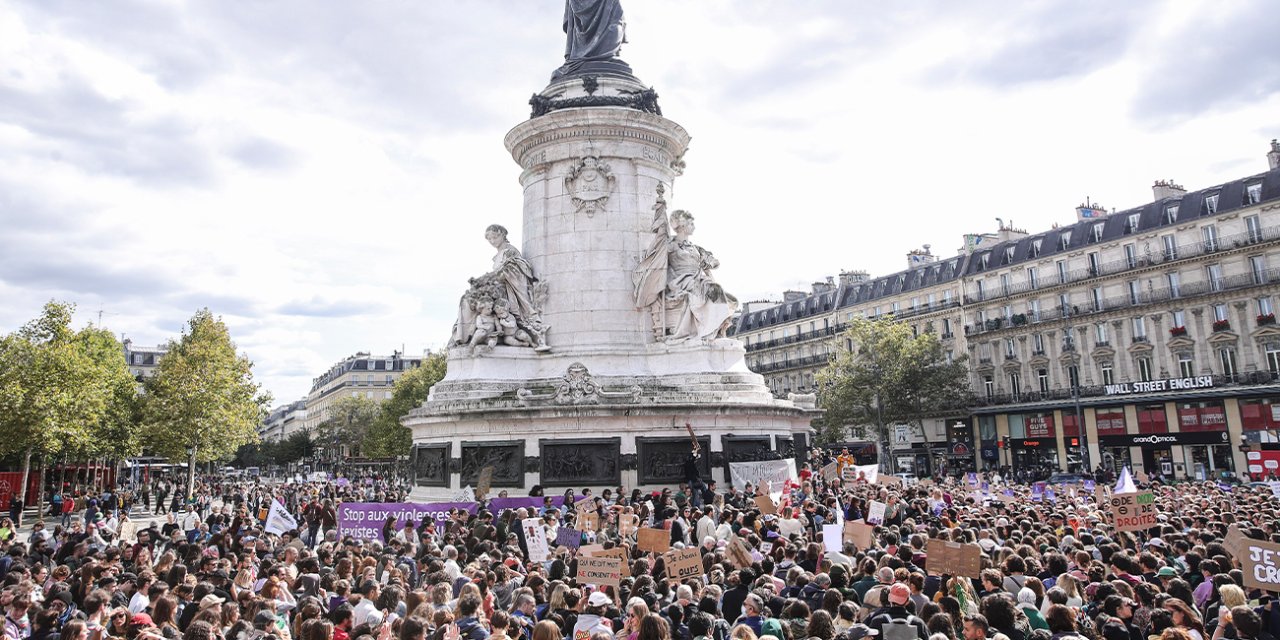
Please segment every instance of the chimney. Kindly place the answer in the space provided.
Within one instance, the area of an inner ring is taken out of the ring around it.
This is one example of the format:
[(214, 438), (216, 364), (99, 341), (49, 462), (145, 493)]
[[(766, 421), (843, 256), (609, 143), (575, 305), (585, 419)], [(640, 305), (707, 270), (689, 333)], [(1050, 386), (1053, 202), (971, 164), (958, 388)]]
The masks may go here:
[(783, 292), (783, 304), (788, 303), (804, 299), (808, 294), (802, 291), (789, 290)]
[(854, 271), (841, 271), (839, 275), (839, 281), (841, 286), (848, 286), (867, 282), (869, 278), (868, 272), (859, 270)]
[(908, 269), (910, 269), (931, 263), (936, 262), (937, 258), (931, 253), (931, 245), (925, 244), (922, 249), (917, 249), (909, 251), (907, 255), (908, 261)]
[(1267, 156), (1269, 169), (1274, 170), (1280, 167), (1280, 143), (1275, 138), (1271, 142), (1271, 149)]
[(1107, 212), (1105, 208), (1099, 204), (1091, 202), (1087, 197), (1085, 203), (1080, 205), (1076, 208), (1077, 216), (1077, 221), (1092, 220), (1100, 219), (1107, 216)]
[(1009, 220), (1007, 225), (1002, 218), (997, 218), (998, 224), (997, 242), (1006, 242), (1019, 239), (1028, 235), (1025, 229), (1019, 229), (1013, 226), (1013, 221)]
[(1187, 193), (1184, 187), (1175, 183), (1171, 180), (1157, 180), (1153, 185), (1153, 190), (1154, 200), (1158, 202), (1170, 198), (1180, 198)]
[(815, 295), (827, 292), (834, 289), (833, 279), (831, 277), (827, 277), (824, 281), (816, 281), (811, 284), (811, 292)]

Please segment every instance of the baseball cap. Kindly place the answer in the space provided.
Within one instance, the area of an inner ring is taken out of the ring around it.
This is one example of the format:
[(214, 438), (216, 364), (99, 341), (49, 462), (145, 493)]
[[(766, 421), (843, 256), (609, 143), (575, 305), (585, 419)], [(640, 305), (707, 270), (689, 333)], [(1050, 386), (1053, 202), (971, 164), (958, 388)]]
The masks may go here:
[(1174, 568), (1166, 566), (1159, 569), (1156, 574), (1157, 577), (1178, 577), (1178, 572)]
[(145, 613), (139, 613), (133, 615), (129, 621), (129, 625), (134, 626), (155, 626), (151, 617)]
[(890, 586), (888, 599), (891, 604), (904, 605), (910, 600), (910, 590), (905, 584), (897, 583)]
[(594, 591), (588, 599), (588, 606), (595, 607), (602, 607), (610, 605), (613, 601), (606, 594), (600, 591)]
[(858, 623), (849, 628), (846, 632), (846, 636), (848, 640), (860, 640), (865, 637), (876, 636), (880, 634), (877, 630), (860, 623)]

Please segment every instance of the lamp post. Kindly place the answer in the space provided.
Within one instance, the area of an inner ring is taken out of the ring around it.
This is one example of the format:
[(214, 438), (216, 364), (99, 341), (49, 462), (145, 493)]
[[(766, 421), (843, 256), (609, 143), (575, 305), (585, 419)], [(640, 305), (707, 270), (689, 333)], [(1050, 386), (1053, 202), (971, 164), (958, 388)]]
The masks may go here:
[(1074, 325), (1067, 325), (1069, 345), (1076, 354), (1074, 363), (1076, 374), (1073, 379), (1069, 379), (1071, 386), (1076, 422), (1077, 437), (1081, 463), (1081, 472), (1086, 473), (1089, 468), (1085, 438), (1085, 428), (1080, 400), (1080, 372), (1079, 363), (1082, 359), (1079, 352), (1075, 347)]

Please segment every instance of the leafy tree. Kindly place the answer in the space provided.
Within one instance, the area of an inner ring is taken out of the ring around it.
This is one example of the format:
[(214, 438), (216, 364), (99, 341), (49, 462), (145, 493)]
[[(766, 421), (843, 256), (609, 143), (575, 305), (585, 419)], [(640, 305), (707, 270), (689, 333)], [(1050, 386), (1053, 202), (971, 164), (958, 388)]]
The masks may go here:
[(367, 455), (366, 441), (380, 410), (378, 401), (360, 395), (337, 398), (327, 408), (328, 417), (318, 426), (318, 442), (321, 446), (344, 449), (350, 456), (362, 456)]
[(965, 405), (970, 395), (963, 357), (948, 364), (939, 337), (929, 330), (913, 337), (910, 327), (891, 318), (873, 320), (854, 318), (844, 336), (853, 344), (852, 351), (841, 345), (832, 363), (819, 374), (820, 404), (825, 411), (823, 436), (828, 439), (840, 439), (847, 425), (852, 425), (855, 432), (865, 436), (869, 428), (880, 445), (882, 464), (891, 470), (888, 458), (892, 450), (889, 440), (889, 425), (906, 424), (916, 428), (927, 441), (923, 423), (925, 418), (942, 414)]
[(74, 305), (51, 301), (44, 306), (42, 315), (0, 340), (0, 434), (0, 455), (20, 453), (23, 458), (23, 475), (19, 495), (25, 500), (32, 456), (43, 460), (59, 454), (82, 453), (127, 453), (128, 445), (117, 450), (103, 440), (122, 427), (126, 428), (131, 418), (132, 382), (124, 365), (123, 352), (109, 333), (90, 328), (75, 333), (71, 327)]
[(105, 412), (100, 420), (93, 425), (89, 449), (84, 453), (88, 455), (120, 459), (138, 455), (143, 451), (137, 428), (140, 408), (136, 382), (129, 370), (124, 357), (123, 347), (110, 331), (100, 328), (88, 327), (78, 332), (77, 339), (83, 349), (96, 364), (110, 397)]
[(315, 443), (309, 430), (301, 429), (290, 434), (285, 438), (276, 443), (275, 455), (278, 462), (283, 463), (296, 462), (313, 456), (315, 451)]
[(432, 386), (441, 380), (446, 372), (446, 358), (444, 353), (434, 353), (427, 356), (419, 367), (406, 372), (396, 381), (391, 398), (382, 403), (378, 417), (368, 435), (367, 455), (374, 457), (384, 457), (409, 455), (412, 444), (411, 430), (400, 423), (400, 419), (425, 402)]
[(226, 325), (206, 308), (199, 311), (192, 317), (179, 340), (170, 342), (167, 353), (160, 358), (154, 375), (146, 379), (142, 408), (143, 439), (151, 449), (171, 459), (186, 459), (188, 464), (187, 491), (194, 487), (195, 464), (230, 458), (241, 445), (257, 442), (257, 427), (265, 416), (270, 397), (252, 378), (252, 361), (237, 354)]

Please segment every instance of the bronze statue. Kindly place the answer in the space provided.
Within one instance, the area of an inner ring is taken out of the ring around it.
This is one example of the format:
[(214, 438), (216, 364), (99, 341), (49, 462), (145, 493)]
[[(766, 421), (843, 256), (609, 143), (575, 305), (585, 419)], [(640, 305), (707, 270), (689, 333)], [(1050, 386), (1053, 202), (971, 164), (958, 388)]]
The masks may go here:
[(589, 63), (617, 60), (621, 47), (626, 41), (624, 16), (619, 0), (566, 0), (563, 28), (566, 34), (565, 64), (553, 74), (553, 80), (589, 68)]

